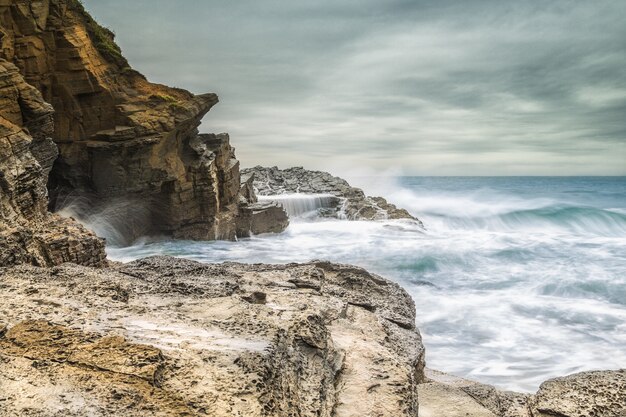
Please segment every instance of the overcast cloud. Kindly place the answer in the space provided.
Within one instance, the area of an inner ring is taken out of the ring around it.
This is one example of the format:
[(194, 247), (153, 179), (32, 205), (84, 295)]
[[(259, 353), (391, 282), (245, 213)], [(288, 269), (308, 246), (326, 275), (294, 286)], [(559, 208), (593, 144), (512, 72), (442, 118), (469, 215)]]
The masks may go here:
[(209, 132), (229, 132), (242, 165), (293, 165), (344, 172), (355, 169), (426, 175), (626, 175), (626, 1), (561, 1), (329, 0), (306, 1), (282, 0), (83, 0), (87, 8), (100, 22), (116, 31), (118, 42), (132, 65), (154, 81), (189, 89), (194, 92), (218, 92), (221, 102), (206, 116), (201, 130)]

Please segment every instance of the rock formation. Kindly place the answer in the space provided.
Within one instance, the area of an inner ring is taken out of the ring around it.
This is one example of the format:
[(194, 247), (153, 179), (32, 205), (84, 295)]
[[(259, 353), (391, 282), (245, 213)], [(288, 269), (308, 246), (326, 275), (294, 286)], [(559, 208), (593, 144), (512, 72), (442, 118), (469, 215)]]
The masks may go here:
[(626, 412), (626, 370), (587, 372), (546, 381), (535, 395), (500, 391), (489, 386), (424, 368), (424, 349), (415, 324), (415, 307), (410, 297), (400, 286), (359, 268), (320, 261), (285, 265), (207, 264), (167, 257), (155, 257), (99, 269), (67, 264), (50, 269), (23, 265), (0, 269), (0, 415), (39, 416), (206, 416), (339, 417), (345, 416), (420, 417), (623, 417)]
[(65, 219), (47, 212), (48, 200), (46, 186), (47, 178), (58, 150), (51, 139), (53, 108), (44, 102), (38, 90), (26, 83), (15, 65), (0, 59), (0, 266), (18, 263), (30, 263), (42, 266), (54, 265), (66, 262), (97, 266), (105, 263), (104, 243), (94, 235), (70, 219)]
[(551, 379), (543, 383), (535, 395), (498, 390), (491, 386), (452, 376), (433, 370), (425, 369), (425, 382), (419, 386), (420, 416), (425, 417), (587, 417), (626, 417), (626, 370), (584, 372), (564, 377)]
[[(184, 90), (150, 83), (140, 74), (131, 68), (114, 41), (112, 32), (98, 25), (87, 13), (78, 0), (0, 0), (0, 58), (16, 64), (27, 83), (37, 88), (55, 110), (52, 137), (60, 150), (50, 174), (51, 206), (59, 210), (71, 202), (80, 201), (79, 209), (70, 208), (78, 218), (104, 212), (113, 213), (129, 225), (125, 238), (128, 242), (143, 234), (155, 234), (194, 239), (235, 239), (238, 227), (240, 197), (239, 166), (226, 134), (197, 134), (200, 121), (218, 100), (215, 94), (194, 95)], [(258, 215), (259, 209), (244, 216)], [(280, 226), (272, 225), (268, 229), (279, 230)]]
[(351, 186), (345, 180), (325, 172), (304, 170), (301, 166), (281, 170), (276, 167), (269, 168), (258, 166), (242, 170), (242, 175), (254, 176), (254, 188), (256, 193), (261, 196), (277, 196), (295, 193), (324, 195), (331, 197), (326, 200), (324, 210), (320, 214), (330, 216), (343, 216), (350, 220), (368, 220), (405, 219), (413, 221), (423, 227), (421, 221), (411, 215), (407, 211), (387, 202), (384, 198), (366, 196), (362, 190)]
[(68, 264), (46, 269), (27, 266), (0, 269), (3, 284), (0, 288), (0, 405), (6, 414), (25, 416), (115, 416), (294, 416), (372, 416), (391, 417), (417, 416), (417, 384), (423, 379), (424, 351), (415, 323), (415, 308), (409, 295), (396, 284), (356, 267), (320, 262), (285, 265), (206, 264), (160, 256), (100, 270)]

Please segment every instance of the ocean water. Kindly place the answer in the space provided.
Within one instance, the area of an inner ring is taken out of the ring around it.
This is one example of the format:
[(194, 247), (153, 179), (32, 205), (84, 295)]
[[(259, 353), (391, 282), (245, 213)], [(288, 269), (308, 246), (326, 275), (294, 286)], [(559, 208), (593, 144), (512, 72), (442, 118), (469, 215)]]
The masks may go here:
[(427, 366), (508, 389), (533, 392), (546, 379), (580, 371), (626, 367), (626, 177), (401, 177), (355, 179), (370, 194), (383, 196), (419, 217), (427, 227), (426, 231), (401, 221), (359, 222), (321, 218), (290, 201), (298, 215), (284, 234), (257, 236), (235, 242), (141, 241), (127, 248), (108, 247), (111, 259), (125, 261), (156, 254), (174, 255), (206, 262), (228, 261), (282, 263), (322, 259), (359, 265), (401, 284), (415, 299), (418, 325), (426, 347)]

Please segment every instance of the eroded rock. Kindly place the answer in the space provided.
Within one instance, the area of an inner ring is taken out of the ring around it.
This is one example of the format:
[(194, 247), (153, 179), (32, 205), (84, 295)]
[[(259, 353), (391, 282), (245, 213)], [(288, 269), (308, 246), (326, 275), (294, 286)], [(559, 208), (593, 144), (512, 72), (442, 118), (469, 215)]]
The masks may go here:
[(46, 184), (51, 166), (57, 154), (57, 148), (51, 140), (53, 109), (42, 97), (37, 90), (25, 82), (17, 67), (0, 58), (0, 266), (22, 263), (30, 263), (43, 266), (49, 266), (67, 262), (97, 266), (103, 265), (105, 261), (104, 244), (101, 240), (71, 219), (66, 219), (47, 213), (48, 199)]
[(0, 269), (0, 321), (9, 328), (0, 335), (0, 403), (10, 415), (109, 415), (312, 416), (415, 416), (417, 412), (417, 385), (423, 378), (424, 350), (414, 325), (415, 315), (412, 300), (398, 285), (358, 268), (321, 262), (284, 265), (205, 264), (173, 258), (155, 257), (100, 270), (68, 264), (49, 269), (24, 266)]
[(319, 214), (333, 217), (342, 216), (350, 220), (367, 220), (406, 219), (416, 223), (423, 227), (421, 221), (411, 215), (407, 211), (387, 202), (384, 198), (366, 196), (361, 189), (350, 186), (347, 181), (325, 172), (305, 170), (301, 167), (297, 167), (281, 170), (276, 167), (268, 168), (259, 166), (242, 170), (243, 175), (254, 175), (254, 189), (259, 196), (279, 196), (285, 194), (301, 193), (307, 195), (319, 195), (326, 198)]
[[(128, 244), (138, 237), (152, 234), (191, 239), (235, 239), (239, 219), (251, 217), (249, 212), (239, 216), (240, 186), (239, 164), (226, 134), (199, 134), (197, 129), (202, 119), (219, 100), (214, 93), (195, 95), (185, 90), (151, 83), (130, 67), (114, 40), (113, 32), (97, 24), (78, 0), (29, 1), (0, 2), (0, 58), (15, 64), (28, 84), (34, 86), (55, 109), (54, 120), (49, 113), (31, 117), (30, 125), (45, 124), (59, 151), (58, 159), (44, 148), (50, 143), (35, 141), (32, 150), (44, 173), (50, 171), (51, 206), (88, 224), (93, 216), (109, 225), (100, 229), (116, 244)], [(283, 221), (266, 228), (273, 231), (282, 231)], [(28, 104), (32, 95), (21, 94), (22, 102)], [(12, 110), (9, 118), (20, 117)]]

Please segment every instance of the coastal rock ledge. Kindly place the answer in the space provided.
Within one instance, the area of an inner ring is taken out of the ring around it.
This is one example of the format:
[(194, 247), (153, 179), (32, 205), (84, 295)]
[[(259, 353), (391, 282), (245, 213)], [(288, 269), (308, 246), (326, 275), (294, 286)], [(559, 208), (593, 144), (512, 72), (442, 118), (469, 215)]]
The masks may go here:
[(546, 381), (535, 395), (499, 391), (493, 387), (424, 368), (424, 348), (415, 323), (414, 300), (398, 285), (357, 267), (318, 261), (302, 264), (275, 265), (227, 263), (208, 264), (168, 257), (152, 257), (125, 264), (113, 264), (105, 269), (68, 264), (50, 268), (23, 265), (0, 269), (0, 416), (54, 417), (58, 416), (373, 417), (626, 417), (626, 370), (587, 372)]
[(322, 262), (284, 265), (206, 264), (173, 258), (155, 257), (102, 269), (67, 264), (49, 269), (24, 265), (0, 270), (0, 416), (301, 416), (381, 416), (396, 417), (417, 415), (417, 384), (423, 380), (424, 349), (415, 324), (415, 310), (411, 298), (400, 286), (359, 268)]
[(334, 217), (341, 217), (351, 220), (379, 220), (402, 219), (414, 222), (423, 228), (422, 222), (407, 211), (387, 202), (384, 198), (368, 196), (361, 189), (351, 186), (346, 180), (334, 176), (327, 172), (307, 170), (301, 167), (294, 167), (282, 170), (276, 167), (267, 167), (257, 166), (241, 170), (242, 181), (252, 178), (254, 191), (259, 196), (268, 198), (286, 205), (281, 196), (293, 194), (316, 195), (321, 196), (322, 206), (319, 211), (323, 216)]

